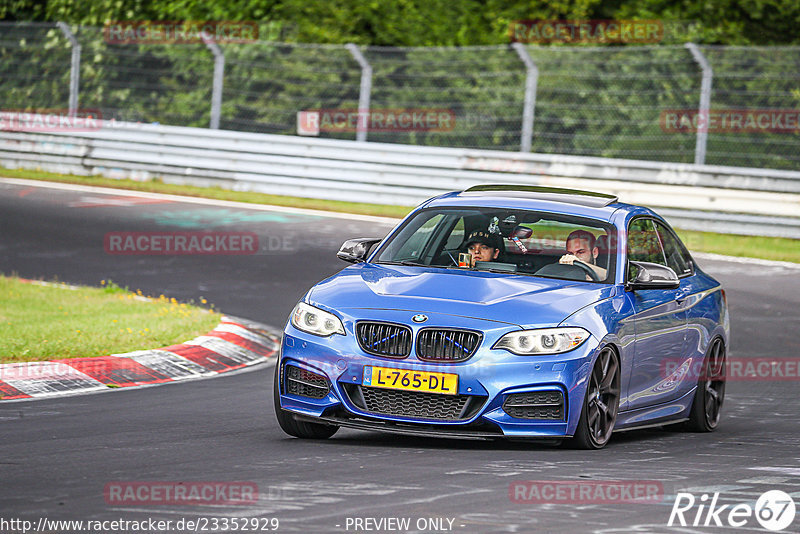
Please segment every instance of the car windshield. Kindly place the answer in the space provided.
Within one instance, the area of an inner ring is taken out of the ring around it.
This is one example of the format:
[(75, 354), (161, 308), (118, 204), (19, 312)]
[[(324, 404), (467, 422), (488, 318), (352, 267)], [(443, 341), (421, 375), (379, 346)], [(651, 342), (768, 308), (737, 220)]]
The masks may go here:
[(401, 229), (382, 246), (374, 262), (385, 264), (417, 265), (427, 267), (480, 270), (603, 283), (611, 283), (614, 279), (616, 259), (612, 244), (615, 240), (612, 226), (607, 223), (580, 217), (527, 210), (491, 208), (431, 208), (422, 210), (406, 222)]

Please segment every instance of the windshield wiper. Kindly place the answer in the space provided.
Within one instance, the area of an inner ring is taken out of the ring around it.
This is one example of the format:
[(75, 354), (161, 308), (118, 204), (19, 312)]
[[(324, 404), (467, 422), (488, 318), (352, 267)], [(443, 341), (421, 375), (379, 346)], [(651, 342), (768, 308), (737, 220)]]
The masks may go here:
[(391, 265), (416, 266), (425, 267), (431, 267), (433, 266), (410, 261), (404, 260), (402, 261), (382, 261), (377, 263)]
[(443, 265), (433, 264), (425, 264), (404, 260), (402, 261), (381, 261), (376, 263), (380, 264), (391, 265), (414, 266), (424, 267), (429, 268), (444, 269), (453, 270), (451, 269), (462, 270), (469, 270), (458, 266)]

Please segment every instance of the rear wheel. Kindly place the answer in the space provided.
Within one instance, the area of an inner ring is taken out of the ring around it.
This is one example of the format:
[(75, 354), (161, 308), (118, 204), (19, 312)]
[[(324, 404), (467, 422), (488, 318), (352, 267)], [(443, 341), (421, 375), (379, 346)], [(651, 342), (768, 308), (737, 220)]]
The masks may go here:
[(613, 431), (619, 406), (620, 384), (620, 369), (619, 360), (614, 350), (610, 347), (606, 347), (601, 351), (596, 360), (589, 379), (586, 394), (576, 432), (569, 444), (573, 447), (583, 449), (599, 449), (604, 447), (609, 440)]
[(284, 432), (295, 437), (309, 439), (327, 439), (337, 432), (339, 426), (312, 423), (296, 421), (291, 413), (282, 409), (280, 405), (280, 362), (278, 362), (275, 367), (273, 394), (275, 412), (279, 425)]
[(720, 338), (716, 338), (712, 343), (706, 357), (693, 402), (687, 427), (690, 431), (701, 432), (710, 432), (716, 429), (719, 423), (725, 390), (725, 373), (726, 357), (724, 344)]

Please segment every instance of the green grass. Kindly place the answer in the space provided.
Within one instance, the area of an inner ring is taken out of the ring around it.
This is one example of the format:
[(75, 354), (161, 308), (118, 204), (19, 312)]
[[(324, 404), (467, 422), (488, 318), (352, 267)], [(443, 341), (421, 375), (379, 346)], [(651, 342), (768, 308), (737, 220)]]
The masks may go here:
[(676, 229), (676, 232), (686, 245), (690, 251), (703, 252), (742, 257), (748, 257), (787, 262), (800, 263), (800, 240), (794, 239), (771, 237), (745, 236), (694, 231)]
[(100, 288), (84, 287), (70, 289), (61, 285), (42, 285), (24, 282), (18, 278), (0, 275), (0, 359), (2, 363), (97, 356), (163, 347), (182, 342), (212, 330), (219, 322), (221, 314), (161, 296), (146, 301), (142, 295), (103, 281)]
[[(233, 191), (217, 187), (202, 187), (168, 184), (156, 179), (148, 181), (120, 180), (95, 176), (89, 177), (57, 174), (40, 171), (0, 169), (0, 175), (12, 177), (118, 188), (123, 189), (181, 195), (259, 204), (263, 204), (398, 218), (404, 217), (413, 207), (409, 206), (389, 206), (272, 195), (260, 193)], [(759, 237), (722, 234), (683, 230), (676, 230), (691, 251), (713, 253), (726, 255), (767, 259), (800, 263), (800, 240), (783, 238)]]

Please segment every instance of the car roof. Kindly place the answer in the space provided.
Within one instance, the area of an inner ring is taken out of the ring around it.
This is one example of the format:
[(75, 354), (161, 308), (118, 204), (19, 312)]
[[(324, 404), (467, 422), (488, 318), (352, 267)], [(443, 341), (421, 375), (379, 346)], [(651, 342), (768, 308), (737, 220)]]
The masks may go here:
[(457, 191), (438, 196), (425, 203), (422, 207), (484, 207), (539, 210), (562, 214), (568, 214), (610, 221), (613, 214), (619, 210), (627, 212), (640, 211), (646, 208), (619, 202), (617, 196), (581, 190), (510, 184), (491, 184), (472, 187), (463, 191)]

